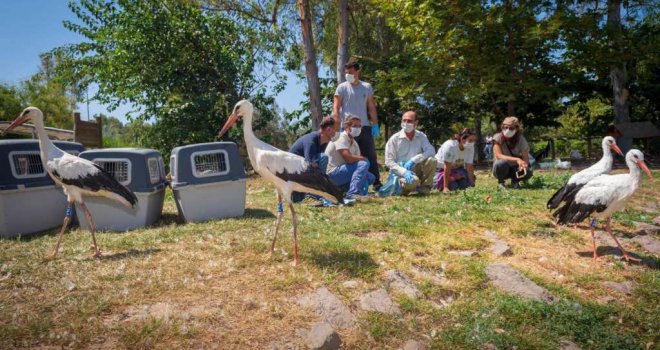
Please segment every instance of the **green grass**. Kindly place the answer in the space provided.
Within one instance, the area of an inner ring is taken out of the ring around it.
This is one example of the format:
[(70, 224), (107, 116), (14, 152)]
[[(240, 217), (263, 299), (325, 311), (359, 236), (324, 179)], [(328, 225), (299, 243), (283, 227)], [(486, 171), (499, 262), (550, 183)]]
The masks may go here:
[[(422, 340), (435, 349), (478, 348), (486, 342), (504, 348), (556, 349), (562, 339), (572, 340), (584, 349), (622, 349), (659, 347), (660, 275), (656, 266), (623, 264), (608, 254), (601, 263), (593, 264), (587, 255), (591, 250), (589, 235), (583, 228), (555, 228), (545, 207), (548, 197), (571, 175), (567, 172), (538, 172), (525, 189), (498, 191), (494, 179), (479, 173), (477, 187), (464, 192), (393, 198), (373, 198), (350, 207), (317, 208), (304, 204), (295, 206), (299, 218), (300, 266), (292, 268), (291, 220), (287, 210), (273, 258), (266, 258), (274, 226), (276, 206), (273, 188), (260, 179), (248, 180), (247, 209), (244, 217), (189, 224), (180, 223), (171, 192), (167, 193), (163, 217), (155, 226), (124, 233), (99, 233), (99, 244), (107, 256), (100, 260), (90, 258), (90, 235), (76, 228), (65, 236), (58, 260), (43, 262), (56, 240), (56, 230), (36, 236), (0, 241), (0, 348), (49, 346), (127, 348), (197, 348), (220, 344), (229, 349), (284, 347), (288, 342), (304, 348), (298, 329), (308, 329), (319, 317), (295, 303), (295, 298), (325, 285), (354, 310), (359, 323), (354, 330), (339, 330), (347, 349), (398, 348), (408, 339)], [(400, 269), (414, 280), (424, 297), (416, 300), (392, 294), (404, 314), (401, 318), (358, 310), (359, 294), (383, 287), (382, 276), (387, 269)], [(528, 301), (499, 292), (489, 285), (484, 268), (494, 261), (504, 261), (550, 291), (559, 300), (551, 304)], [(617, 234), (634, 232), (632, 221), (652, 222), (659, 214), (648, 211), (646, 203), (658, 201), (659, 185), (645, 181), (626, 211), (613, 217)], [(513, 248), (514, 257), (494, 258), (488, 253), (489, 240), (482, 233), (490, 229)], [(633, 281), (638, 288), (628, 297), (602, 288), (602, 281)], [(442, 270), (447, 283), (439, 286), (412, 273), (413, 266), (430, 271)], [(167, 320), (144, 312), (151, 306), (165, 303), (173, 310)], [(470, 250), (480, 252), (475, 258), (453, 255), (450, 250)], [(354, 291), (341, 286), (347, 280), (358, 280), (360, 287)], [(442, 300), (454, 299), (447, 307), (437, 308)], [(646, 255), (633, 245), (634, 252)]]

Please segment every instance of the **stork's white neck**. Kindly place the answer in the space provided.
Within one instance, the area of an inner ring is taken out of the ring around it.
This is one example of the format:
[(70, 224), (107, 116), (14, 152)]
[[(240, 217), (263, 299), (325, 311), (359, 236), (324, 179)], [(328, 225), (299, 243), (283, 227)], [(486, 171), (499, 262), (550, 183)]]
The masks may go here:
[(252, 122), (253, 114), (252, 112), (243, 116), (243, 128), (244, 138), (246, 145), (247, 152), (253, 167), (256, 167), (255, 157), (253, 153), (254, 151), (254, 144), (257, 139), (253, 131), (252, 126)]
[(631, 160), (626, 160), (627, 166), (629, 167), (630, 173), (629, 171), (630, 177), (630, 184), (634, 191), (635, 190), (640, 186), (642, 177), (641, 170), (637, 163)]
[(47, 161), (52, 158), (54, 158), (59, 155), (63, 152), (57, 148), (50, 139), (49, 139), (43, 123), (43, 121), (33, 121), (39, 142), (40, 148), (40, 154), (44, 168), (44, 169), (48, 169), (47, 165)]
[(613, 157), (610, 147), (607, 144), (603, 143), (602, 146), (603, 154), (602, 158), (597, 162), (598, 166), (608, 169), (612, 169)]

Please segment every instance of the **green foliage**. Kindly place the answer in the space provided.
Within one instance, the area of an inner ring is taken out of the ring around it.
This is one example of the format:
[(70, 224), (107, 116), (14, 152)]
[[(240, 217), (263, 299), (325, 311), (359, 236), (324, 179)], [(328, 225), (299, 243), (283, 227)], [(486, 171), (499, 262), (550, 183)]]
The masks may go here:
[(609, 123), (611, 119), (613, 107), (605, 101), (599, 98), (593, 98), (583, 102), (579, 102), (569, 106), (566, 110), (557, 120), (561, 125), (557, 132), (558, 136), (569, 137), (583, 137), (589, 135), (595, 135), (600, 136), (605, 134)]
[(8, 121), (18, 117), (22, 109), (22, 105), (20, 100), (19, 91), (14, 87), (0, 84), (0, 120)]
[[(145, 130), (140, 140), (146, 145), (158, 149), (166, 156), (173, 147), (184, 144), (213, 141), (222, 122), (230, 113), (234, 103), (243, 98), (254, 97), (258, 100), (266, 101), (264, 87), (258, 87), (253, 73), (263, 48), (254, 38), (255, 32), (248, 27), (242, 27), (223, 13), (203, 10), (194, 2), (173, 0), (111, 1), (90, 0), (71, 2), (70, 7), (81, 23), (65, 21), (65, 27), (85, 37), (87, 42), (60, 47), (52, 52), (67, 58), (58, 73), (68, 82), (79, 84), (82, 89), (92, 83), (98, 84), (99, 89), (94, 98), (101, 102), (110, 104), (110, 109), (127, 102), (141, 107), (140, 112), (129, 117), (154, 124)], [(267, 113), (261, 118), (273, 116)], [(267, 101), (260, 106), (268, 106)]]

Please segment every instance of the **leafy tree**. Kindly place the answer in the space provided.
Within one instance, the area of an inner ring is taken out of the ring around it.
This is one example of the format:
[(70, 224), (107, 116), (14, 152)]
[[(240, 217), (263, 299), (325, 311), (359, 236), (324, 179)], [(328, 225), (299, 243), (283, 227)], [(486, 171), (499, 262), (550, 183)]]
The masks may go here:
[(19, 91), (14, 87), (0, 84), (0, 120), (12, 120), (17, 117), (18, 117), (22, 109), (22, 104), (20, 100)]
[(83, 0), (69, 3), (70, 8), (82, 23), (65, 22), (65, 27), (84, 36), (87, 42), (61, 47), (53, 51), (67, 57), (59, 72), (69, 83), (79, 82), (81, 90), (91, 83), (97, 83), (99, 88), (94, 98), (114, 108), (123, 103), (130, 103), (141, 107), (140, 111), (130, 117), (142, 122), (149, 122), (154, 126), (145, 129), (141, 138), (145, 145), (159, 149), (166, 156), (174, 146), (189, 143), (205, 142), (213, 140), (221, 124), (230, 113), (236, 100), (254, 95), (264, 97), (252, 72), (263, 47), (253, 40), (254, 31), (250, 28), (240, 27), (223, 12), (203, 10), (197, 2), (172, 0), (135, 0), (119, 1)]

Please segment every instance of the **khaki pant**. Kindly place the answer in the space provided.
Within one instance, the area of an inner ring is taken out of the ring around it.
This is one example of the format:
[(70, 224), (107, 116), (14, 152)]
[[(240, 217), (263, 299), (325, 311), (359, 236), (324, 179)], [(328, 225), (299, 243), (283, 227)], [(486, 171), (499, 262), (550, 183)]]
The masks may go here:
[(414, 191), (416, 191), (422, 194), (428, 194), (432, 188), (437, 165), (437, 161), (435, 157), (430, 157), (417, 164), (411, 169), (417, 177), (412, 184), (407, 184), (403, 178), (400, 179), (402, 187), (402, 195), (406, 195)]

